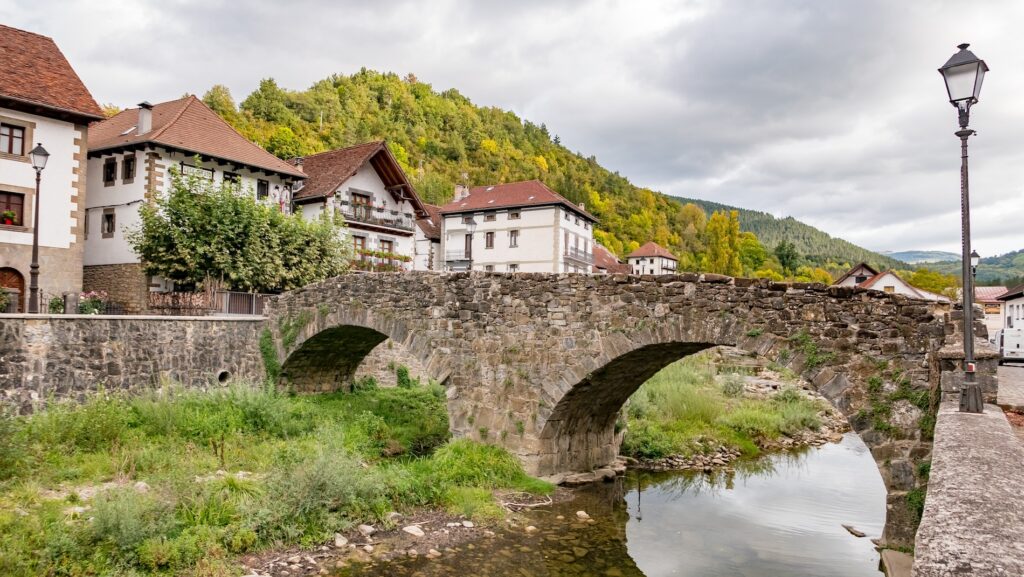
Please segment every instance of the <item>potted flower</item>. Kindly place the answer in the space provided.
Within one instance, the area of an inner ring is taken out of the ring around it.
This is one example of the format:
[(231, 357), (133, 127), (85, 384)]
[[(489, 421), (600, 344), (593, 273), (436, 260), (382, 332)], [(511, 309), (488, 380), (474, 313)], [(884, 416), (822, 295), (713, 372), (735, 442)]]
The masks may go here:
[(17, 214), (12, 210), (7, 210), (0, 213), (0, 221), (5, 225), (13, 225), (17, 224), (16, 220)]

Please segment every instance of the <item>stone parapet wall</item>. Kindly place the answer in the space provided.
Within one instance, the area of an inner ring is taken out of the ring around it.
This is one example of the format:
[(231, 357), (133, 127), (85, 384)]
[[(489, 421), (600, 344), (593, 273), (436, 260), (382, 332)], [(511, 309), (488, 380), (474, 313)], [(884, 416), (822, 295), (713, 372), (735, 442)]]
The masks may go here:
[(110, 391), (142, 391), (167, 382), (194, 388), (220, 386), (234, 379), (261, 381), (265, 370), (257, 345), (263, 318), (156, 317), (81, 315), (0, 315), (0, 402), (23, 412), (33, 411), (49, 398), (80, 400), (101, 386)]
[(83, 279), (82, 283), (83, 291), (102, 291), (106, 292), (110, 301), (122, 305), (126, 313), (133, 314), (142, 314), (148, 309), (148, 279), (139, 263), (124, 263), (126, 264), (92, 265), (83, 267)]

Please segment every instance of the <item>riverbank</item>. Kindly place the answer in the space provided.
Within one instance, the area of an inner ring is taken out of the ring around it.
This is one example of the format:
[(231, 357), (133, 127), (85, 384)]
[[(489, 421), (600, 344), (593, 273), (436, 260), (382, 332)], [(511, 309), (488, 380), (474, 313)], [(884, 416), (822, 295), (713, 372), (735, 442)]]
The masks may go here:
[(727, 466), (738, 459), (755, 457), (765, 452), (795, 449), (838, 441), (849, 428), (847, 420), (796, 375), (784, 369), (769, 366), (734, 351), (725, 350), (694, 355), (668, 366), (645, 383), (630, 399), (624, 412), (625, 433), (621, 453), (630, 459), (629, 466), (651, 470), (701, 470), (710, 472), (714, 468)]
[(527, 476), (516, 459), (500, 448), (462, 440), (450, 441), (442, 388), (430, 385), (380, 390), (365, 381), (356, 393), (293, 397), (240, 385), (212, 393), (165, 391), (136, 399), (101, 394), (80, 405), (55, 405), (33, 417), (0, 418), (0, 574), (13, 576), (122, 574), (238, 575), (239, 558), (268, 551), (303, 550), (302, 563), (320, 549), (366, 524), (384, 533), (416, 524), (422, 512), (433, 511), (437, 520), (473, 520), (484, 523), (505, 518), (507, 512), (492, 496), (501, 490), (540, 496), (553, 492), (553, 486)]

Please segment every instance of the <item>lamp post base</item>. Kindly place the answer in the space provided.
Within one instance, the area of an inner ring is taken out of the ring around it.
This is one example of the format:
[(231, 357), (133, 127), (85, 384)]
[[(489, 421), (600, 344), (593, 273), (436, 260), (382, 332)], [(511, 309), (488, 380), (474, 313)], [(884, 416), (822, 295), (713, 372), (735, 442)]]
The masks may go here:
[(960, 412), (977, 413), (983, 413), (983, 405), (984, 407), (982, 392), (980, 385), (973, 383), (966, 383), (960, 391)]

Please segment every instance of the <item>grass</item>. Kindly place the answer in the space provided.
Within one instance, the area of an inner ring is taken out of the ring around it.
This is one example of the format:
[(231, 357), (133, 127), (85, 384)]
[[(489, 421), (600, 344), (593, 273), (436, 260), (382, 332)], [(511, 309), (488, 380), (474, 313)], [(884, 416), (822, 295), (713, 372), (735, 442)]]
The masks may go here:
[(776, 438), (819, 427), (820, 405), (789, 387), (767, 400), (741, 398), (736, 375), (719, 375), (718, 370), (701, 357), (687, 358), (667, 366), (644, 384), (630, 399), (627, 411), (627, 430), (622, 449), (623, 453), (634, 457), (654, 459), (676, 454), (686, 456), (713, 451), (722, 446), (738, 449), (749, 457), (758, 454), (758, 440)]
[[(481, 520), (501, 518), (503, 512), (491, 494), (498, 489), (547, 493), (553, 487), (526, 475), (516, 459), (502, 449), (465, 440), (450, 441), (443, 389), (433, 385), (383, 389), (366, 382), (354, 393), (291, 397), (269, 390), (236, 385), (213, 393), (167, 390), (136, 399), (101, 393), (81, 405), (55, 404), (32, 417), (0, 416), (0, 575), (195, 575), (214, 576), (235, 574), (234, 556), (258, 550), (296, 544), (314, 546), (359, 523), (387, 524), (386, 513), (424, 507), (443, 508)], [(217, 470), (250, 472), (244, 476), (217, 474)]]

